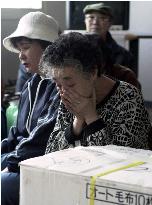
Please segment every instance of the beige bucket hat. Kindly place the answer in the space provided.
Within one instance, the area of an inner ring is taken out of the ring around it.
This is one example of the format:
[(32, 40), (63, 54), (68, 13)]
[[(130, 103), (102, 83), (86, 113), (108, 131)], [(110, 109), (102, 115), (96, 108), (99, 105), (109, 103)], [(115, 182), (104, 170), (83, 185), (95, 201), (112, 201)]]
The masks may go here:
[(19, 52), (13, 45), (11, 42), (11, 38), (20, 37), (22, 36), (25, 37), (32, 39), (36, 39), (48, 41), (50, 42), (53, 41), (58, 38), (59, 28), (57, 21), (54, 18), (39, 11), (35, 11), (37, 12), (31, 12), (23, 16), (20, 20), (16, 29), (12, 34), (5, 38), (4, 37), (3, 43), (4, 47), (10, 51), (17, 53)]

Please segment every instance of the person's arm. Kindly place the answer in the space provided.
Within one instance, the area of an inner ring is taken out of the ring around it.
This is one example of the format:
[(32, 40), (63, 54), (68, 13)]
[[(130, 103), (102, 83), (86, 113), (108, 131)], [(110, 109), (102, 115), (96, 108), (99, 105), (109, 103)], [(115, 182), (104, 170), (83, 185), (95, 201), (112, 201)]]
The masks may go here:
[(85, 145), (88, 146), (90, 145), (101, 146), (109, 144), (113, 144), (121, 146), (126, 146), (143, 149), (148, 149), (148, 134), (151, 127), (147, 112), (144, 107), (142, 96), (138, 90), (134, 88), (135, 89), (131, 90), (128, 89), (128, 93), (125, 94), (122, 99), (118, 99), (117, 104), (115, 108), (115, 111), (111, 112), (111, 117), (109, 118), (100, 119), (89, 125), (85, 127), (84, 131)]
[(8, 172), (8, 168), (7, 167), (1, 171), (2, 173), (7, 172)]
[[(50, 136), (47, 144), (46, 153), (47, 154), (51, 152), (58, 151), (64, 149), (66, 149), (70, 147), (74, 147), (77, 141), (81, 141), (83, 139), (85, 127), (87, 124), (82, 120), (78, 126), (77, 131), (75, 130), (76, 126), (75, 128), (73, 124), (75, 122), (75, 118), (65, 107), (63, 103), (61, 103), (59, 108), (57, 120), (55, 127), (51, 135)], [(98, 119), (92, 122), (93, 123), (88, 124), (88, 126), (96, 129), (96, 125), (94, 128), (94, 125), (97, 121), (97, 130), (100, 130), (101, 128), (101, 124), (99, 123), (103, 120), (100, 119)], [(93, 130), (94, 132), (94, 129)]]
[[(116, 64), (112, 66), (111, 69), (108, 70), (110, 71), (109, 74), (111, 74), (111, 76), (119, 80), (121, 80), (129, 83), (133, 85), (141, 90), (141, 86), (137, 78), (135, 73), (134, 72), (134, 71), (127, 67), (123, 66), (119, 64)], [(108, 72), (106, 73), (108, 74)]]
[(92, 145), (97, 146), (102, 146), (110, 144), (113, 144), (121, 146), (127, 146), (137, 148), (148, 149), (148, 133), (151, 127), (150, 122), (148, 118), (148, 115), (144, 107), (142, 95), (141, 96), (140, 91), (133, 87), (130, 90), (130, 84), (126, 89), (120, 98), (118, 98), (116, 106), (115, 104), (111, 105), (111, 100), (110, 103), (111, 108), (112, 106), (112, 110), (105, 110), (100, 113), (100, 118), (95, 120), (91, 123), (87, 125), (83, 128), (81, 133), (79, 136), (75, 136), (72, 131), (72, 124), (71, 119), (69, 112), (63, 113), (63, 117), (59, 112), (58, 123), (55, 127), (54, 131), (50, 137), (47, 146), (46, 154), (53, 151), (58, 151), (58, 150), (67, 148), (74, 145), (75, 141), (79, 140), (81, 141), (81, 145), (88, 146)]
[(49, 139), (46, 151), (46, 153), (63, 149), (67, 148), (76, 144), (74, 143), (79, 140), (83, 138), (82, 137), (83, 130), (85, 126), (97, 120), (99, 117), (96, 111), (96, 100), (95, 89), (93, 89), (92, 94), (89, 96), (83, 96), (73, 89), (66, 88), (61, 94), (60, 92), (62, 102), (61, 103), (58, 114), (57, 122), (54, 130)]
[(13, 127), (11, 127), (9, 133), (8, 137), (4, 139), (1, 143), (1, 154), (7, 153), (13, 151), (18, 143), (17, 137), (18, 133), (18, 132), (15, 126)]
[(101, 129), (105, 127), (105, 125), (102, 120), (103, 119), (98, 119), (89, 124), (84, 126), (79, 134), (76, 134), (73, 130), (73, 122), (74, 118), (72, 114), (65, 108), (63, 104), (62, 103), (59, 109), (57, 121), (55, 126), (54, 130), (50, 136), (47, 144), (46, 153), (47, 154), (51, 152), (58, 151), (64, 149), (66, 149), (70, 147), (74, 147), (75, 146), (77, 141), (83, 142), (84, 137), (90, 136), (88, 135), (93, 135), (101, 131)]
[(65, 107), (62, 103), (61, 103), (59, 107), (56, 123), (54, 129), (49, 138), (47, 143), (46, 152), (45, 152), (46, 154), (51, 152), (58, 151), (62, 149), (68, 148), (69, 147), (73, 147), (73, 140), (75, 139), (75, 135), (73, 134), (72, 129), (73, 118), (71, 114)]
[[(26, 125), (25, 125), (28, 113), (27, 112), (27, 115), (24, 114), (28, 111), (26, 110), (25, 112), (25, 106), (23, 109), (23, 103), (25, 103), (25, 99), (24, 97), (25, 93), (27, 93), (27, 84), (28, 86), (27, 82), (24, 86), (24, 95), (22, 93), (20, 96), (18, 107), (18, 112), (16, 121), (16, 125), (10, 128), (8, 135), (8, 137), (2, 141), (1, 146), (1, 153), (7, 153), (12, 151), (15, 150), (16, 145), (18, 144), (20, 140), (26, 137), (27, 137), (26, 129)], [(27, 107), (27, 102), (26, 105)]]
[(57, 116), (52, 116), (52, 118), (47, 121), (44, 121), (41, 125), (36, 127), (31, 133), (29, 137), (27, 139), (23, 139), (16, 148), (17, 149), (13, 152), (11, 152), (7, 158), (7, 162), (8, 170), (14, 172), (19, 172), (19, 163), (24, 160), (35, 157), (40, 156), (45, 154), (46, 145), (49, 137), (54, 127), (55, 123), (55, 117)]
[(132, 91), (128, 92), (128, 95), (122, 104), (118, 107), (118, 111), (119, 113), (116, 118), (114, 122), (113, 129), (113, 135), (114, 144), (120, 145), (123, 146), (127, 146), (142, 149), (148, 149), (148, 134), (151, 126), (150, 123), (149, 119), (148, 114), (144, 106), (144, 104), (142, 96), (140, 92), (134, 88)]
[(60, 101), (58, 96), (54, 97), (54, 95), (51, 99), (53, 98), (53, 101), (50, 105), (49, 103), (49, 108), (47, 109), (47, 113), (44, 114), (46, 115), (42, 115), (38, 120), (37, 125), (30, 134), (28, 138), (23, 138), (17, 146), (15, 151), (11, 153), (8, 157), (7, 162), (9, 171), (15, 172), (19, 172), (19, 164), (20, 162), (29, 158), (40, 156), (45, 154), (46, 147), (48, 139), (50, 135), (53, 130), (56, 120), (56, 118), (58, 110), (59, 103)]

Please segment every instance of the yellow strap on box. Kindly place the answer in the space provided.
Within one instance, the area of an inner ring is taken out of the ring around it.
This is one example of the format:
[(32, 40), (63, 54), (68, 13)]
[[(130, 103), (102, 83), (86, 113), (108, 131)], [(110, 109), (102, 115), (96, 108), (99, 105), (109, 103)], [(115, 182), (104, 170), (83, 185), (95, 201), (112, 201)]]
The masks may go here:
[(145, 163), (146, 162), (141, 161), (138, 161), (131, 163), (127, 165), (122, 166), (114, 169), (108, 170), (102, 173), (97, 174), (91, 177), (90, 186), (90, 205), (94, 205), (95, 190), (95, 186), (96, 180), (98, 177), (104, 176), (109, 174), (115, 172), (129, 168), (141, 165)]

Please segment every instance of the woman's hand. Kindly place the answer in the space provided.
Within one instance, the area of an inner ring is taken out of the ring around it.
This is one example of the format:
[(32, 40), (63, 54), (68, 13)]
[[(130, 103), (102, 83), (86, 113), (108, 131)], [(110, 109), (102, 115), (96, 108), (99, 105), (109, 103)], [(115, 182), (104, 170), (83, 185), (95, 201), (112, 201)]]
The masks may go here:
[(79, 136), (83, 129), (85, 125), (85, 123), (84, 119), (83, 119), (76, 117), (75, 116), (73, 123), (73, 131), (74, 135)]
[(93, 89), (92, 94), (88, 97), (83, 96), (74, 90), (72, 89), (67, 89), (61, 94), (61, 98), (66, 108), (75, 116), (77, 120), (75, 121), (83, 121), (83, 123), (75, 123), (78, 124), (84, 124), (84, 122), (87, 124), (89, 124), (94, 121), (98, 119), (98, 116), (96, 112), (96, 100), (95, 89)]

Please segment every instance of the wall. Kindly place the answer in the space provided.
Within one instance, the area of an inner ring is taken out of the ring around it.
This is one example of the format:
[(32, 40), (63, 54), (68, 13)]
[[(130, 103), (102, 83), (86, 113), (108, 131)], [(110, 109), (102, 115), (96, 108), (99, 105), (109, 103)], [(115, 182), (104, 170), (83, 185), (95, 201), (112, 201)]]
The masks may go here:
[(151, 39), (147, 38), (140, 38), (139, 41), (139, 68), (138, 72), (139, 80), (142, 86), (142, 90), (144, 98), (146, 102), (151, 102), (152, 105), (152, 37)]
[(129, 22), (130, 26), (130, 30), (136, 33), (145, 34), (145, 33), (150, 34), (152, 35), (152, 22), (151, 18), (152, 8), (152, 1), (131, 1), (130, 4), (130, 18)]
[[(139, 44), (139, 52), (138, 56), (139, 60), (138, 71), (138, 77), (140, 82), (142, 86), (142, 90), (145, 101), (152, 102), (152, 75), (152, 22), (151, 18), (152, 6), (152, 2), (148, 1), (133, 1), (131, 2), (130, 3), (130, 30), (138, 36), (139, 36), (138, 40)], [(149, 38), (147, 37), (150, 36)]]

